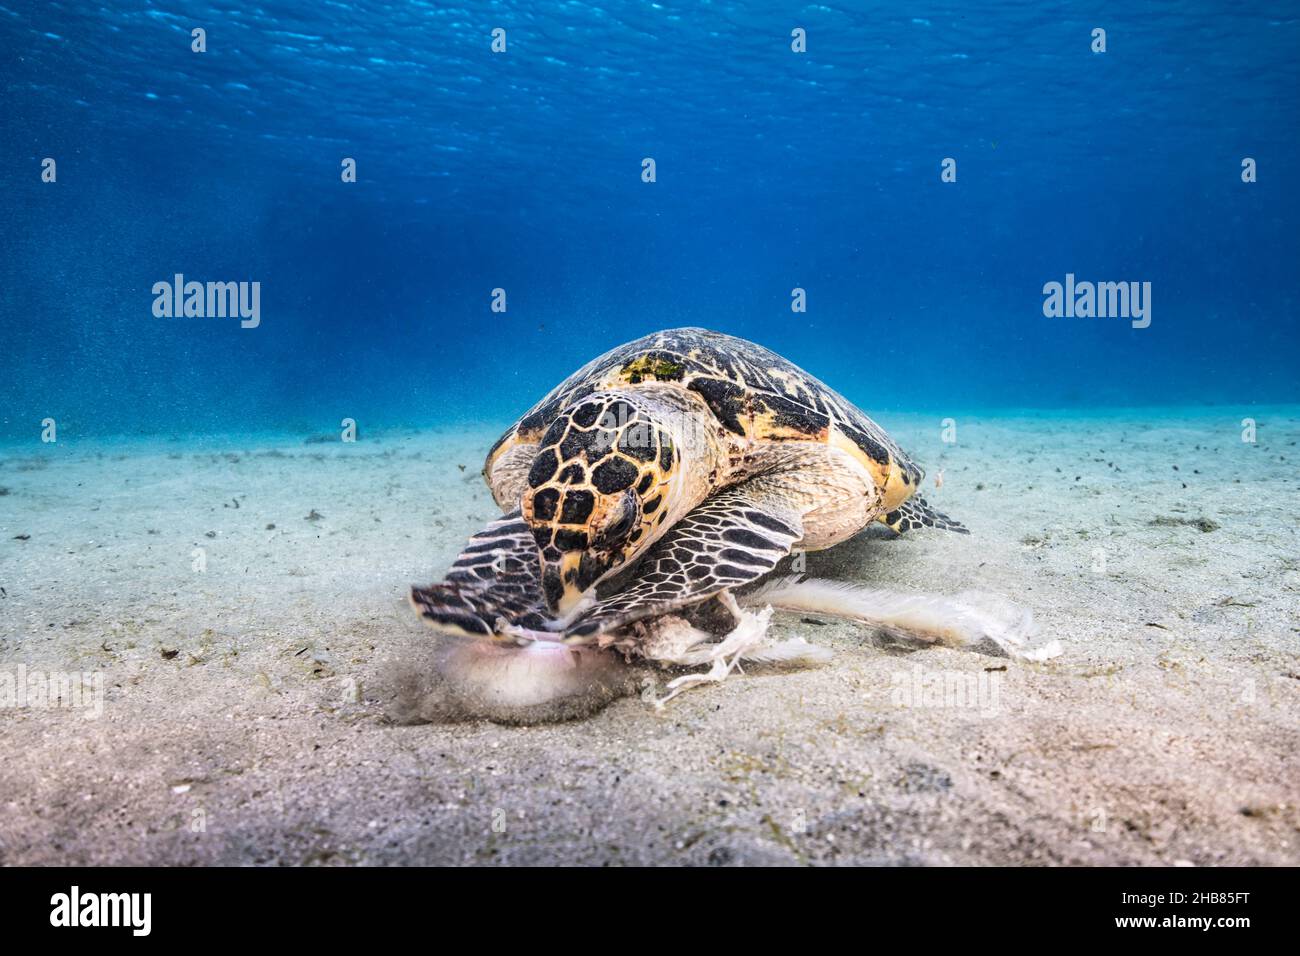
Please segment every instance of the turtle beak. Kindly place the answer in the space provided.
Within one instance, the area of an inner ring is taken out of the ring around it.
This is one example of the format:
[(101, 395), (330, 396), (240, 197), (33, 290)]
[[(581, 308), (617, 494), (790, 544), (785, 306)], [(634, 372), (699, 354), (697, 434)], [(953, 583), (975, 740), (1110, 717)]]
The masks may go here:
[(581, 551), (563, 552), (558, 561), (543, 562), (542, 573), (543, 589), (547, 603), (554, 612), (563, 615), (573, 609), (581, 598), (584, 588), (579, 586), (578, 576), (582, 555)]
[(607, 569), (606, 565), (585, 551), (576, 550), (563, 553), (557, 562), (544, 562), (542, 583), (547, 603), (553, 611), (562, 616), (567, 614), (576, 608), (586, 592), (595, 584)]
[(577, 579), (581, 561), (581, 552), (574, 552), (564, 553), (561, 559), (561, 577), (563, 589), (560, 598), (555, 604), (555, 610), (561, 614), (566, 614), (574, 608), (581, 599), (584, 588), (580, 586)]

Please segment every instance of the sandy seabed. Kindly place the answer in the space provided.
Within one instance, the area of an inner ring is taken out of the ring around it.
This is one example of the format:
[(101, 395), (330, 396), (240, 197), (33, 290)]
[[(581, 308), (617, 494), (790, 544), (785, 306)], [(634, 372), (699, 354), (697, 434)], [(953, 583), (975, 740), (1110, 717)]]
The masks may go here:
[[(926, 497), (972, 529), (970, 537), (926, 530), (895, 539), (879, 528), (806, 561), (809, 574), (905, 590), (1002, 593), (1034, 609), (1042, 640), (1059, 639), (1065, 653), (1039, 664), (941, 648), (911, 649), (847, 622), (778, 614), (774, 634), (804, 637), (835, 651), (828, 666), (791, 672), (759, 668), (676, 698), (662, 712), (632, 695), (583, 720), (522, 728), (478, 720), (401, 725), (392, 720), (394, 687), (430, 667), (436, 639), (405, 605), (407, 586), (437, 580), (468, 535), (496, 515), (478, 470), (497, 429), (384, 433), (349, 444), (282, 436), (194, 441), (38, 442), (0, 446), (0, 864), (11, 864), (800, 864), (1300, 864), (1300, 407), (1115, 412), (1099, 417), (957, 416), (956, 443), (943, 443), (937, 416), (883, 416), (882, 422), (928, 471)], [(87, 690), (80, 707), (3, 695), (24, 680), (74, 674)], [(1242, 418), (1257, 420), (1257, 441), (1242, 442)]]

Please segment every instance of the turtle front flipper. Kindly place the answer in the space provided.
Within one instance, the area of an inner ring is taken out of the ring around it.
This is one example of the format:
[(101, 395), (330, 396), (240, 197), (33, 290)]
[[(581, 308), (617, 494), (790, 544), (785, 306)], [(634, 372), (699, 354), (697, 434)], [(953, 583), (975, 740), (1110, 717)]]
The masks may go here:
[(649, 616), (662, 614), (752, 582), (772, 571), (804, 534), (801, 512), (785, 501), (762, 477), (718, 493), (691, 511), (656, 542), (638, 566), (629, 585), (591, 608), (568, 625), (563, 639), (568, 643), (581, 643)]
[(487, 718), (501, 723), (528, 724), (581, 717), (634, 690), (629, 670), (617, 654), (597, 647), (567, 647), (545, 609), (536, 546), (528, 527), (515, 509), (472, 537), (441, 583), (410, 589), (410, 604), (435, 631), (458, 638), (440, 642), (429, 683), (417, 684), (413, 712), (423, 719)]
[(515, 639), (518, 633), (502, 633), (498, 623), (503, 621), (517, 629), (542, 632), (550, 620), (542, 593), (536, 547), (529, 528), (517, 509), (491, 523), (471, 538), (441, 583), (411, 589), (410, 600), (413, 607), (430, 626), (443, 633), (478, 638)]
[(969, 534), (969, 530), (960, 523), (934, 510), (923, 498), (915, 495), (894, 510), (882, 515), (879, 520), (899, 534), (921, 527), (931, 527), (963, 534)]

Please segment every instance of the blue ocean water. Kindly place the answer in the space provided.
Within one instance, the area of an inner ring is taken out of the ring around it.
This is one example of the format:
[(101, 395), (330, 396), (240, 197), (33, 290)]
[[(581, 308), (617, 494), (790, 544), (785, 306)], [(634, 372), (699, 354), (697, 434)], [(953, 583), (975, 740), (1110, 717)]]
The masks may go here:
[[(870, 412), (1299, 401), (1297, 306), (1300, 119), (1300, 7), (1293, 3), (911, 4), (697, 2), (605, 3), (262, 2), (0, 1), (0, 323), (0, 436), (33, 438), (47, 416), (60, 422), (60, 437), (336, 428), (344, 416), (366, 428), (512, 419), (573, 368), (607, 348), (658, 328), (698, 324), (761, 341), (831, 383)], [(154, 315), (154, 285), (179, 273), (188, 280), (259, 282), (261, 322)], [(1045, 317), (1043, 287), (1076, 280), (1150, 283), (1148, 328), (1121, 318)], [(805, 290), (806, 312), (791, 311), (793, 289)], [(493, 289), (506, 290), (506, 312), (493, 312)], [(340, 175), (344, 158), (356, 160), (356, 182)], [(206, 51), (192, 50), (194, 28), (205, 30)], [(943, 181), (943, 160), (955, 159), (956, 181)], [(1243, 182), (1243, 160), (1253, 159), (1257, 181)], [(43, 182), (44, 159), (55, 159), (55, 182)], [(654, 159), (655, 182), (643, 182), (644, 159)], [(505, 31), (505, 52), (492, 52), (496, 28)]]

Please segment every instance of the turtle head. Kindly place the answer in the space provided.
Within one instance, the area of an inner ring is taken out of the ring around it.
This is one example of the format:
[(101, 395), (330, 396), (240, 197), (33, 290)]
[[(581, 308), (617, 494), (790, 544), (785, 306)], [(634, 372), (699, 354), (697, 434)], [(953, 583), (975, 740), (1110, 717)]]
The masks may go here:
[(630, 565), (657, 539), (682, 484), (680, 452), (666, 423), (650, 403), (631, 393), (596, 393), (567, 410), (547, 429), (531, 467), (521, 501), (522, 515), (531, 528), (539, 550), (545, 599), (552, 610), (562, 615), (572, 612), (584, 595), (603, 579)]

